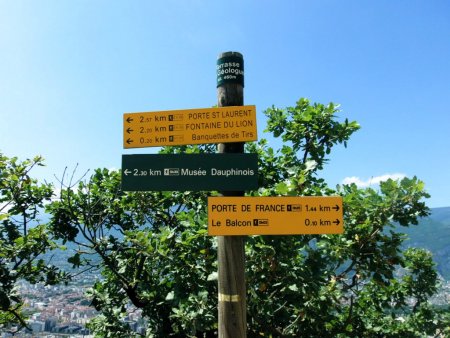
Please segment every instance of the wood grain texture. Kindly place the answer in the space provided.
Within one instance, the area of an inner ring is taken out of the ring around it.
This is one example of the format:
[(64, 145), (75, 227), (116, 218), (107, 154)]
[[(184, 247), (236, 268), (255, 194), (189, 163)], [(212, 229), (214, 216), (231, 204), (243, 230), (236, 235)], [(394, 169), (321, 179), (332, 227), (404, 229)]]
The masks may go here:
[[(218, 236), (218, 290), (219, 294), (218, 309), (218, 328), (219, 338), (243, 338), (247, 337), (246, 330), (246, 296), (245, 273), (245, 253), (244, 248), (245, 236)], [(244, 105), (243, 92), (243, 85), (234, 83), (225, 83), (217, 87), (218, 107), (233, 106), (240, 106)], [(244, 143), (240, 142), (238, 143), (223, 143), (218, 145), (218, 153), (244, 153)], [(221, 193), (224, 196), (243, 196), (245, 191), (229, 191)], [(239, 52), (227, 52), (219, 55), (218, 59), (228, 56), (242, 56)]]

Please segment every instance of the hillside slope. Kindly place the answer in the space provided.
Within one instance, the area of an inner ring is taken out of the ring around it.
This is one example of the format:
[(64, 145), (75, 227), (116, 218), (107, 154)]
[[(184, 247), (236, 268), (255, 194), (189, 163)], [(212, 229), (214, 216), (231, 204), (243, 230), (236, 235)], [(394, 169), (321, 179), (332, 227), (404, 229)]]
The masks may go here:
[(406, 247), (415, 247), (424, 248), (432, 252), (434, 259), (437, 264), (437, 270), (446, 280), (450, 280), (450, 207), (443, 208), (435, 208), (431, 210), (431, 215), (420, 220), (419, 225), (406, 228), (401, 227), (401, 232), (406, 233), (409, 237), (405, 243)]

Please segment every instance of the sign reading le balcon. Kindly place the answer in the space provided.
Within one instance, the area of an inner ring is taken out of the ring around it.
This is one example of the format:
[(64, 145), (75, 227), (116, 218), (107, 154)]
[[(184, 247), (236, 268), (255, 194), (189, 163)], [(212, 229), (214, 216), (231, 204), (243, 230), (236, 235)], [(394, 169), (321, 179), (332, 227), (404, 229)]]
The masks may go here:
[(337, 196), (315, 197), (208, 197), (208, 235), (226, 236), (231, 235), (281, 235), (304, 234), (343, 234), (343, 222), (342, 197)]
[(199, 191), (206, 190), (230, 191), (258, 189), (257, 164), (257, 154), (231, 153), (223, 154), (209, 153), (207, 154), (156, 154), (122, 155), (122, 190), (127, 191)]
[(179, 110), (135, 113), (125, 113), (123, 119), (123, 148), (130, 148), (153, 147), (198, 144), (240, 142), (257, 141), (256, 106), (249, 106), (236, 106)]

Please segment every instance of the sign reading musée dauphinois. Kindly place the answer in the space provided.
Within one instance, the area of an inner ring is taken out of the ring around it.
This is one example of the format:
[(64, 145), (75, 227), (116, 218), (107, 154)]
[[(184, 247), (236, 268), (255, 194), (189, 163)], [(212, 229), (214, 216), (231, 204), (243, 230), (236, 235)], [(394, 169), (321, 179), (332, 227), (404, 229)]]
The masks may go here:
[(239, 56), (235, 55), (231, 56), (227, 56), (217, 59), (217, 86), (228, 83), (233, 83), (240, 84), (244, 87), (244, 65), (243, 58)]
[(258, 189), (258, 158), (256, 153), (227, 153), (223, 154), (213, 153), (203, 153), (199, 154), (144, 154), (122, 155), (122, 191), (209, 191), (213, 190), (224, 191), (230, 191), (253, 190)]

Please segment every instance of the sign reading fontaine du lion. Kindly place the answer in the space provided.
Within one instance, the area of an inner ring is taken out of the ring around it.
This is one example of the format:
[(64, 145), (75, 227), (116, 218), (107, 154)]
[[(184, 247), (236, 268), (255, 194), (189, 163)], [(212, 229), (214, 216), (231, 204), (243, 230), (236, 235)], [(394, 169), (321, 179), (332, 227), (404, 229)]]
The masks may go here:
[(248, 106), (234, 106), (164, 111), (133, 113), (125, 113), (123, 117), (123, 148), (136, 148), (215, 143), (244, 142), (257, 140), (256, 108), (253, 104)]

